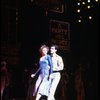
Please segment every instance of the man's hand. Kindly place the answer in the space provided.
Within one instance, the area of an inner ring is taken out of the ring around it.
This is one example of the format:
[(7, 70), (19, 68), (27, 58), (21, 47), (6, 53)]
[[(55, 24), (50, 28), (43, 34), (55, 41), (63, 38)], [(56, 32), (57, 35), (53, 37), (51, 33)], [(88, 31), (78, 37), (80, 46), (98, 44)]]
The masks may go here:
[(49, 78), (52, 79), (54, 78), (54, 75), (52, 74), (50, 74)]

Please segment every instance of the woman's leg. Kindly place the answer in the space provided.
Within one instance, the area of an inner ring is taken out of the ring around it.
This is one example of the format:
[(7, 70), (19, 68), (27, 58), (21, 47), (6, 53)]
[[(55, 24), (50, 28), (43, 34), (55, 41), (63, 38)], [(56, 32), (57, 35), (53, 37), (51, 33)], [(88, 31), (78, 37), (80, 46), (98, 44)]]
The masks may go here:
[(37, 92), (39, 87), (42, 80), (42, 79), (40, 74), (37, 80), (35, 85), (35, 89), (33, 93), (33, 96), (35, 96)]
[(41, 94), (37, 93), (36, 98), (35, 100), (39, 100), (41, 98)]

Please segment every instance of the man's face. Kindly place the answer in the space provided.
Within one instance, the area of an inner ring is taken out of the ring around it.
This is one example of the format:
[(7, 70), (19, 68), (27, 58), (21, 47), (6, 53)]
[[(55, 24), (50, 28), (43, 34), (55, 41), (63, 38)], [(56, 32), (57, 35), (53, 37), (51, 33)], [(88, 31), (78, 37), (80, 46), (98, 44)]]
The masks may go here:
[(50, 49), (50, 53), (52, 53), (52, 54), (56, 52), (58, 50), (54, 49), (56, 48), (52, 46)]

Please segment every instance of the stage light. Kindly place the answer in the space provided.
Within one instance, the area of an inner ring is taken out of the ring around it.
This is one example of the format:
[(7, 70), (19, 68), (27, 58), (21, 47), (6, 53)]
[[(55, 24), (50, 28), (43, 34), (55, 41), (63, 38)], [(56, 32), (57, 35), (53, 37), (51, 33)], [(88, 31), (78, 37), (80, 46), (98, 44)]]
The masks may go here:
[(92, 19), (92, 16), (89, 16), (89, 19)]
[(82, 22), (80, 18), (78, 21), (80, 24)]
[(80, 3), (77, 3), (77, 5), (80, 5)]
[(98, 0), (94, 0), (97, 2), (98, 2)]
[(90, 3), (90, 0), (88, 0), (88, 3)]
[(79, 14), (80, 10), (80, 9), (78, 9), (77, 11)]
[(89, 9), (92, 7), (89, 5), (86, 7)]
[(87, 3), (83, 2), (81, 3), (84, 5)]

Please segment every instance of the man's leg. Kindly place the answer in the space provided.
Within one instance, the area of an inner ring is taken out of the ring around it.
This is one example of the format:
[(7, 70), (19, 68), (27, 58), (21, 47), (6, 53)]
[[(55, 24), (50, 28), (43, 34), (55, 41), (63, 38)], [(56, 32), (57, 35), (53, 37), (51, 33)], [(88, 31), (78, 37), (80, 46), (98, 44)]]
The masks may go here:
[(55, 74), (53, 79), (51, 83), (50, 90), (49, 91), (48, 100), (55, 100), (54, 97), (56, 89), (60, 80), (60, 76), (61, 78), (60, 73), (53, 73)]

